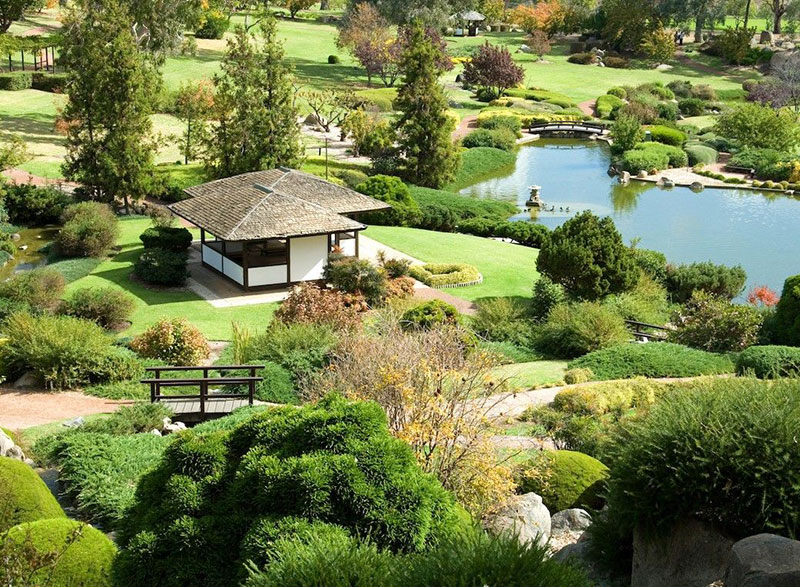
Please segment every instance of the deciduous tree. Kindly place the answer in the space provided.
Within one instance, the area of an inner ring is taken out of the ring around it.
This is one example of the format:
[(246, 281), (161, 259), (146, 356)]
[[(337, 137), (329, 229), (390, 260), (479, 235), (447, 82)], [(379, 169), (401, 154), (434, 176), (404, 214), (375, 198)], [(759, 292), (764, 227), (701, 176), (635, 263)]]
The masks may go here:
[(514, 87), (523, 82), (524, 78), (524, 69), (515, 63), (507, 48), (490, 44), (488, 41), (475, 51), (471, 60), (464, 66), (464, 78), (466, 82), (482, 89), (493, 99), (501, 96), (506, 89)]
[(353, 91), (335, 89), (326, 91), (308, 90), (304, 91), (299, 94), (307, 103), (311, 109), (318, 123), (326, 132), (330, 132), (332, 126), (341, 126), (348, 115), (359, 103)]
[(291, 167), (297, 164), (301, 151), (291, 71), (285, 63), (283, 45), (278, 41), (276, 23), (274, 17), (267, 17), (261, 23), (263, 41), (258, 48), (251, 35), (240, 27), (231, 41), (222, 63), (222, 75), (215, 77), (216, 94), (215, 103), (216, 120), (212, 125), (206, 145), (205, 162), (210, 174), (216, 177), (226, 177), (242, 173), (281, 166)]
[(545, 54), (550, 53), (551, 49), (550, 41), (548, 35), (544, 31), (536, 30), (528, 35), (525, 42), (534, 54), (541, 60)]
[(421, 24), (416, 22), (408, 31), (408, 44), (401, 63), (404, 79), (395, 104), (400, 113), (396, 125), (398, 149), (407, 179), (413, 183), (427, 187), (439, 188), (453, 178), (460, 164), (460, 155), (451, 137), (455, 123), (448, 115), (448, 103), (439, 79), (442, 72), (441, 62), (443, 57), (440, 47), (436, 46)]
[(749, 103), (736, 106), (722, 113), (717, 121), (716, 132), (725, 137), (739, 141), (744, 146), (773, 149), (786, 151), (791, 150), (800, 143), (800, 135), (797, 123), (797, 114), (786, 108), (775, 110), (769, 107), (754, 103)]
[(73, 13), (65, 22), (65, 42), (61, 54), (62, 63), (69, 72), (66, 92), (70, 98), (62, 114), (67, 131), (67, 153), (63, 168), (66, 177), (82, 184), (87, 197), (114, 204), (119, 198), (127, 207), (131, 198), (138, 199), (147, 195), (150, 189), (155, 148), (151, 125), (152, 100), (158, 85), (158, 77), (150, 59), (140, 51), (131, 30), (132, 16), (114, 0), (100, 0), (86, 5), (86, 9)]
[(186, 164), (197, 157), (198, 145), (202, 140), (206, 130), (205, 122), (212, 113), (214, 105), (214, 86), (208, 81), (204, 80), (196, 83), (187, 83), (181, 86), (175, 99), (175, 115), (187, 125), (179, 143)]
[(371, 85), (373, 75), (379, 75), (385, 68), (389, 58), (388, 48), (394, 41), (392, 34), (387, 22), (374, 5), (366, 2), (361, 2), (352, 8), (339, 32), (337, 39), (337, 46), (347, 48), (365, 69), (368, 77), (368, 85)]
[(659, 28), (646, 34), (640, 46), (645, 55), (658, 64), (665, 63), (673, 58), (676, 48), (673, 36), (670, 32), (663, 28)]
[(299, 11), (311, 8), (318, 0), (273, 0), (273, 3), (278, 6), (288, 9), (290, 13), (290, 17), (294, 19)]

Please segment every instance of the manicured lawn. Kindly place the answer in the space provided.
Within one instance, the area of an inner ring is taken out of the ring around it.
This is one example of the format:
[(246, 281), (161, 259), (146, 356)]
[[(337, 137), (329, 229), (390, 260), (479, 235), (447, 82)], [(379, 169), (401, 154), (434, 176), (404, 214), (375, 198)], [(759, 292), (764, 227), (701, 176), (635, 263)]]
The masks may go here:
[(225, 308), (215, 308), (191, 291), (160, 291), (148, 288), (130, 279), (131, 270), (143, 246), (137, 237), (151, 224), (148, 218), (134, 217), (121, 220), (121, 235), (118, 241), (121, 251), (112, 259), (104, 261), (88, 275), (70, 284), (67, 289), (67, 295), (76, 289), (86, 287), (113, 287), (127, 291), (135, 297), (136, 304), (131, 327), (122, 332), (120, 336), (131, 336), (139, 333), (160, 318), (184, 317), (194, 324), (211, 340), (230, 340), (232, 321), (245, 322), (255, 327), (264, 327), (269, 321), (278, 304), (264, 304)]
[(487, 147), (465, 149), (462, 154), (462, 165), (454, 180), (446, 189), (454, 192), (474, 184), (489, 176), (496, 174), (505, 169), (513, 169), (516, 159), (516, 154), (498, 149)]
[(509, 387), (514, 391), (533, 388), (541, 386), (558, 384), (563, 381), (563, 377), (566, 370), (567, 361), (553, 361), (547, 360), (505, 365), (495, 368), (492, 372), (494, 376), (507, 380)]
[(467, 235), (452, 233), (444, 233), (401, 227), (370, 226), (364, 234), (368, 237), (425, 262), (460, 262), (475, 265), (483, 275), (483, 283), (475, 286), (446, 289), (449, 294), (469, 300), (476, 300), (488, 297), (530, 297), (533, 283), (539, 277), (535, 267), (538, 250), (508, 243)]

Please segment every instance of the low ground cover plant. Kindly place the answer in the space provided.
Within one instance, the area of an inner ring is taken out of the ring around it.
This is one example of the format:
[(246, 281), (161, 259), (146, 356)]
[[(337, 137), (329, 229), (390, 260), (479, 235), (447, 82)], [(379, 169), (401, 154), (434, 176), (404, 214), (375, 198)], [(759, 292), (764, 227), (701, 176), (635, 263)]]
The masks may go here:
[(590, 368), (596, 379), (601, 380), (621, 379), (639, 377), (685, 377), (729, 373), (733, 372), (733, 364), (730, 358), (672, 343), (653, 342), (645, 344), (622, 344), (595, 351), (572, 361), (568, 364), (569, 369)]
[(84, 288), (74, 291), (70, 297), (62, 302), (59, 308), (60, 313), (78, 318), (89, 320), (109, 330), (123, 325), (130, 317), (135, 307), (135, 300), (131, 295), (118, 289), (109, 287), (110, 288)]
[(739, 353), (736, 357), (736, 371), (739, 376), (753, 375), (762, 379), (775, 379), (783, 377), (800, 377), (800, 347), (777, 346), (752, 346)]

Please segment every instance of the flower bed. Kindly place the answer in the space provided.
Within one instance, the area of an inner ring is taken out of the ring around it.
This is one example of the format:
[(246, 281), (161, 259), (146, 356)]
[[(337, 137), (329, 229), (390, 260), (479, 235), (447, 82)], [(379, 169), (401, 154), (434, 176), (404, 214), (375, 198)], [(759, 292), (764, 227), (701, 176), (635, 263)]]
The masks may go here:
[(410, 272), (411, 276), (431, 287), (438, 288), (460, 287), (464, 286), (480, 284), (483, 279), (476, 267), (466, 264), (431, 263), (423, 265), (415, 265), (410, 268)]

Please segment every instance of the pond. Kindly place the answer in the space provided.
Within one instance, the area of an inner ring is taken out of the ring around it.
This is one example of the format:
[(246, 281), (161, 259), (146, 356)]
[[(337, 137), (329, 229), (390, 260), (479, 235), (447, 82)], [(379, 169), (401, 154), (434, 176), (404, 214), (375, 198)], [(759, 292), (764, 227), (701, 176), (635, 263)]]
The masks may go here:
[(44, 228), (24, 228), (19, 230), (20, 239), (14, 243), (18, 248), (13, 259), (0, 269), (0, 281), (5, 280), (16, 272), (31, 269), (43, 263), (46, 257), (46, 251), (41, 250), (52, 242), (59, 229), (55, 227), (46, 227)]
[(601, 142), (551, 138), (520, 148), (515, 167), (463, 190), (462, 194), (513, 201), (523, 209), (531, 185), (541, 185), (541, 197), (549, 210), (555, 205), (555, 211), (522, 212), (514, 219), (538, 221), (553, 229), (579, 212), (588, 209), (601, 216), (611, 216), (626, 242), (640, 238), (639, 246), (662, 251), (671, 263), (686, 263), (709, 260), (728, 265), (742, 264), (748, 275), (747, 290), (754, 285), (767, 285), (780, 293), (785, 277), (800, 273), (800, 199), (779, 194), (730, 189), (709, 189), (696, 193), (686, 188), (666, 189), (638, 182), (623, 186), (607, 174), (610, 155), (608, 146)]

